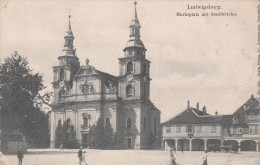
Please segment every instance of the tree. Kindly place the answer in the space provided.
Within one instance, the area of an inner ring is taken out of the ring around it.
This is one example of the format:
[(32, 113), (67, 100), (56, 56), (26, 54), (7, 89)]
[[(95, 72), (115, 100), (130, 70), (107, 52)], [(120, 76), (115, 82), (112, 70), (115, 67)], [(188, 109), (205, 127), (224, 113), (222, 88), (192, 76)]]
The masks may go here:
[(113, 130), (112, 126), (110, 122), (110, 120), (106, 120), (106, 124), (104, 130), (104, 147), (106, 148), (111, 147), (113, 138)]
[(95, 124), (91, 126), (90, 125), (89, 134), (89, 143), (88, 143), (90, 148), (97, 148), (96, 145), (96, 135), (95, 131), (96, 129), (96, 125)]
[(111, 147), (113, 136), (113, 130), (112, 125), (111, 125), (109, 120), (106, 120), (106, 124), (105, 127), (102, 118), (99, 118), (96, 124), (90, 127), (89, 136), (89, 144), (91, 148), (100, 149), (104, 149), (110, 147)]
[(42, 77), (39, 73), (35, 73), (30, 69), (29, 64), (26, 58), (14, 52), (14, 54), (12, 54), (8, 57), (4, 59), (3, 63), (0, 63), (0, 99), (1, 113), (2, 138), (2, 143), (5, 145), (9, 138), (14, 132), (18, 132), (28, 140), (29, 144), (35, 145), (48, 143), (48, 120), (47, 115), (40, 111), (43, 105), (44, 104), (48, 105), (50, 98), (50, 94), (46, 93), (42, 95), (39, 92), (43, 90), (45, 87), (43, 84)]
[(76, 139), (76, 133), (74, 129), (74, 126), (71, 125), (66, 122), (65, 121), (63, 125), (61, 125), (61, 123), (59, 122), (57, 127), (55, 135), (56, 135), (55, 143), (55, 147), (59, 148), (62, 144), (64, 147), (65, 148), (76, 148), (78, 147)]
[(103, 149), (104, 147), (104, 139), (103, 141), (104, 135), (104, 125), (102, 119), (103, 118), (99, 118), (96, 125), (95, 130), (95, 142), (96, 146), (94, 146), (98, 149)]

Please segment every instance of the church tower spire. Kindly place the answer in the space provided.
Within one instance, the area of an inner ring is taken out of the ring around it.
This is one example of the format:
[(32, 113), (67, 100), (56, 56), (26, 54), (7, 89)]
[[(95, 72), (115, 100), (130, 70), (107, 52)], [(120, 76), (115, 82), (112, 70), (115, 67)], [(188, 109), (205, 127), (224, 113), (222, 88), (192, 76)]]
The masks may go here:
[(137, 2), (135, 2), (134, 14), (134, 18), (133, 18), (129, 27), (130, 29), (130, 38), (126, 46), (123, 51), (124, 51), (124, 57), (119, 58), (120, 68), (119, 89), (119, 96), (124, 99), (129, 100), (139, 100), (143, 101), (148, 102), (150, 97), (150, 61), (145, 58), (146, 53), (146, 49), (143, 43), (140, 38), (140, 32), (141, 26), (137, 14), (137, 7), (136, 9)]
[(127, 49), (132, 48), (134, 47), (143, 49), (144, 51), (146, 50), (141, 40), (140, 39), (140, 30), (141, 26), (138, 19), (136, 6), (137, 4), (137, 2), (134, 3), (135, 6), (134, 17), (129, 27), (130, 29), (130, 38), (128, 42), (126, 47), (125, 47), (124, 51), (127, 51)]
[(73, 33), (71, 29), (71, 25), (70, 21), (71, 15), (69, 15), (69, 20), (68, 31), (65, 33), (68, 33), (64, 36), (65, 42), (65, 46), (64, 44), (65, 49), (62, 51), (66, 51), (66, 56), (75, 56), (75, 49), (73, 49), (74, 47), (73, 43), (74, 39)]
[(66, 31), (66, 35), (64, 36), (65, 42), (64, 47), (66, 48), (63, 50), (65, 53), (65, 55), (58, 56), (59, 64), (58, 66), (54, 66), (53, 68), (54, 76), (53, 83), (52, 81), (54, 92), (54, 98), (53, 102), (58, 102), (59, 98), (60, 100), (63, 94), (64, 95), (68, 94), (73, 84), (73, 78), (79, 69), (80, 65), (78, 57), (76, 55), (73, 43), (74, 39), (73, 33), (72, 31), (70, 19), (71, 17), (69, 14), (68, 30)]

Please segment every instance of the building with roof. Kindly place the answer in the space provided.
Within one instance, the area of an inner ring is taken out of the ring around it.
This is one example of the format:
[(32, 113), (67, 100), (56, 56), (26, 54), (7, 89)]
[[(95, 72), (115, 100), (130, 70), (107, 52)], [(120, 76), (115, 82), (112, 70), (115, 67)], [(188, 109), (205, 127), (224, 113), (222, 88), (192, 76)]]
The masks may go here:
[(123, 50), (124, 54), (119, 60), (120, 75), (116, 76), (100, 71), (90, 64), (87, 58), (84, 65), (80, 65), (79, 60), (77, 56), (73, 45), (74, 37), (71, 27), (69, 15), (69, 26), (65, 36), (64, 55), (58, 57), (59, 65), (53, 67), (54, 76), (53, 81), (53, 97), (52, 108), (50, 116), (50, 135), (51, 147), (55, 147), (55, 132), (58, 125), (66, 122), (72, 125), (75, 129), (77, 142), (84, 146), (88, 146), (89, 138), (89, 132), (90, 126), (96, 123), (100, 117), (104, 123), (110, 122), (113, 129), (113, 144), (114, 148), (123, 149), (140, 149), (160, 147), (160, 112), (153, 104), (150, 100), (150, 61), (146, 59), (146, 49), (140, 38), (140, 25), (137, 14), (135, 2), (135, 13), (134, 18), (129, 26), (130, 30), (130, 38), (126, 46)]
[(178, 150), (195, 151), (211, 150), (213, 145), (217, 151), (226, 146), (231, 146), (232, 150), (243, 151), (259, 151), (260, 144), (260, 127), (259, 100), (252, 95), (250, 99), (231, 115), (219, 115), (217, 111), (214, 116), (207, 113), (205, 105), (200, 111), (198, 102), (196, 108), (190, 107), (189, 101), (186, 109), (182, 112), (176, 116), (161, 124), (162, 130), (162, 146), (164, 149), (175, 148)]
[(239, 152), (240, 151), (259, 151), (260, 143), (260, 109), (259, 104), (260, 106), (259, 98), (256, 98), (252, 95), (248, 101), (247, 101), (231, 115), (224, 115), (222, 120), (223, 136), (224, 144), (228, 145), (237, 146)]

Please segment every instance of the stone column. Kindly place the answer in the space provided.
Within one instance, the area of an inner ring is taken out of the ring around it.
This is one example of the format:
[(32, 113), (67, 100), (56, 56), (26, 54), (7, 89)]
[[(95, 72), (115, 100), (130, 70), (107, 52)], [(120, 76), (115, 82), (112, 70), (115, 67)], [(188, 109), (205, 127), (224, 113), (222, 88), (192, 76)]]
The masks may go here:
[(207, 139), (204, 139), (204, 151), (208, 150), (207, 149)]
[(189, 151), (192, 151), (192, 139), (190, 139), (189, 142)]
[[(221, 139), (221, 146), (223, 146), (224, 142), (224, 139)], [(221, 147), (221, 152), (225, 151), (223, 149), (223, 147)]]
[(135, 150), (140, 150), (141, 149), (140, 146), (140, 135), (136, 135), (134, 147)]
[(51, 117), (50, 122), (50, 128), (51, 126), (50, 131), (50, 148), (55, 148), (55, 114), (52, 110), (51, 112), (50, 119)]
[(241, 150), (240, 145), (240, 141), (238, 141), (238, 152), (242, 151)]
[(175, 149), (177, 152), (178, 143), (178, 139), (176, 139), (175, 142)]
[(259, 141), (256, 141), (256, 152), (259, 152)]
[(164, 150), (167, 151), (168, 150), (168, 146), (166, 138), (164, 141)]

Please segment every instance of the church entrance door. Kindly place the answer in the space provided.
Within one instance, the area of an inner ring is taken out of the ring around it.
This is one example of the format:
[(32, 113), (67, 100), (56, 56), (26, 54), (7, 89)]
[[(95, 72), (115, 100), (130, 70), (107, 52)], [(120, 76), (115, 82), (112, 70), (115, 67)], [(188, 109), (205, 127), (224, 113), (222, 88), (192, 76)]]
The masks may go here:
[(131, 138), (126, 138), (126, 145), (127, 149), (131, 149)]
[(82, 146), (84, 147), (88, 147), (88, 134), (82, 134)]

